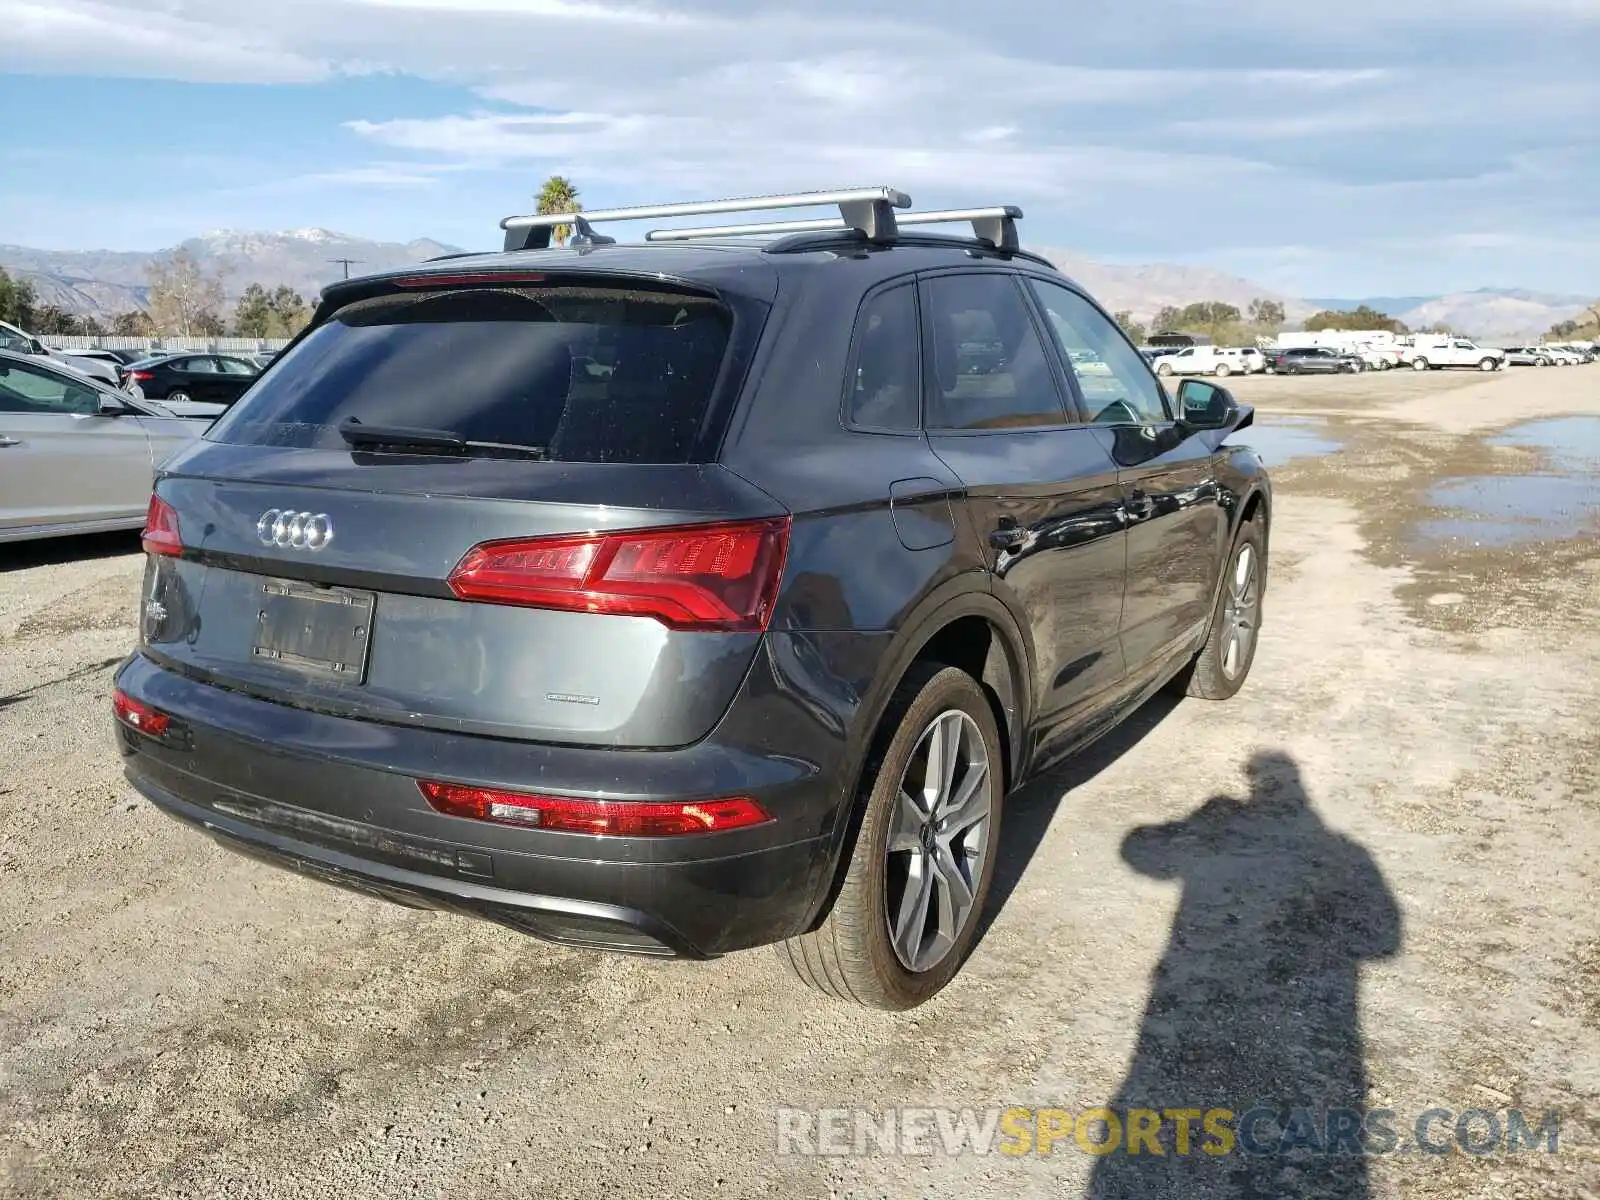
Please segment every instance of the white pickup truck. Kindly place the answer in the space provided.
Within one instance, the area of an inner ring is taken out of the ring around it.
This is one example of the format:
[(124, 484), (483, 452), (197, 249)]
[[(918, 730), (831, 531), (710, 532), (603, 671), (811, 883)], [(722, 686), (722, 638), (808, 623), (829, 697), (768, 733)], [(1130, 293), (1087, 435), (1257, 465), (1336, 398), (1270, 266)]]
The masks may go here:
[(1479, 346), (1470, 339), (1455, 337), (1419, 337), (1413, 341), (1412, 345), (1402, 351), (1401, 359), (1419, 371), (1452, 367), (1465, 367), (1490, 372), (1505, 368), (1507, 357), (1505, 350)]
[(1234, 374), (1247, 374), (1265, 369), (1265, 357), (1255, 348), (1220, 347), (1208, 345), (1190, 346), (1156, 358), (1152, 364), (1157, 373), (1164, 376), (1181, 375), (1212, 375), (1224, 377)]

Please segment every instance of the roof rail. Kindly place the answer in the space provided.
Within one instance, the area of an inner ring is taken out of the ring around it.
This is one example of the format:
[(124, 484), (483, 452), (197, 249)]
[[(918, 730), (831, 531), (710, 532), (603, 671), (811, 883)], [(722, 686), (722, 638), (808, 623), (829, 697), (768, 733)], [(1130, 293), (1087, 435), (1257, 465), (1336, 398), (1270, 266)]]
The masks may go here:
[(883, 186), (678, 203), (595, 211), (511, 216), (499, 222), (505, 233), (505, 250), (544, 249), (550, 245), (552, 232), (556, 226), (570, 226), (575, 232), (574, 245), (606, 244), (615, 241), (594, 232), (592, 226), (597, 222), (665, 219), (693, 216), (837, 205), (842, 219), (838, 225), (828, 224), (827, 228), (853, 228), (874, 241), (892, 240), (896, 231), (895, 208), (909, 208), (912, 199), (897, 189)]
[[(1013, 252), (1020, 248), (1015, 222), (1023, 216), (1021, 208), (1007, 205), (988, 208), (941, 210), (896, 214), (896, 226), (907, 226), (970, 222), (976, 239), (987, 243), (998, 250)], [(646, 241), (686, 241), (725, 237), (843, 231), (851, 227), (847, 223), (833, 220), (805, 220), (708, 227), (653, 230), (646, 234)]]

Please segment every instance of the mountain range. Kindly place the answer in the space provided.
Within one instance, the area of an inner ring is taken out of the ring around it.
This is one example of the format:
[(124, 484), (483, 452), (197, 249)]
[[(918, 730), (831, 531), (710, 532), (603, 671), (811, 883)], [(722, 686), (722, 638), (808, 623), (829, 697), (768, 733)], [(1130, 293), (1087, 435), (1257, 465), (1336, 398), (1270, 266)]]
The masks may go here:
[[(1460, 293), (1344, 299), (1294, 297), (1214, 268), (1168, 263), (1129, 265), (1103, 263), (1073, 251), (1040, 247), (1036, 250), (1090, 290), (1108, 308), (1148, 322), (1160, 308), (1205, 300), (1223, 301), (1244, 310), (1252, 299), (1269, 299), (1282, 303), (1292, 323), (1324, 309), (1350, 309), (1364, 303), (1415, 328), (1439, 322), (1486, 338), (1537, 334), (1584, 311), (1595, 298), (1511, 289), (1484, 289)], [(396, 268), (460, 250), (425, 237), (403, 243), (376, 241), (317, 228), (275, 232), (215, 230), (180, 243), (208, 274), (220, 274), (229, 306), (250, 283), (291, 286), (309, 300), (347, 269), (356, 274)], [(50, 251), (0, 244), (0, 267), (35, 284), (41, 302), (108, 321), (118, 313), (147, 305), (149, 266), (170, 250), (147, 252), (107, 251)]]
[(352, 274), (386, 270), (419, 262), (460, 249), (425, 238), (403, 243), (379, 242), (314, 227), (275, 233), (217, 230), (183, 241), (179, 246), (155, 252), (87, 251), (50, 251), (0, 244), (0, 268), (34, 283), (40, 302), (107, 320), (122, 312), (147, 306), (149, 268), (159, 258), (180, 249), (190, 252), (207, 275), (220, 275), (229, 305), (253, 282), (272, 288), (287, 284), (311, 302), (325, 285), (344, 276), (346, 259)]

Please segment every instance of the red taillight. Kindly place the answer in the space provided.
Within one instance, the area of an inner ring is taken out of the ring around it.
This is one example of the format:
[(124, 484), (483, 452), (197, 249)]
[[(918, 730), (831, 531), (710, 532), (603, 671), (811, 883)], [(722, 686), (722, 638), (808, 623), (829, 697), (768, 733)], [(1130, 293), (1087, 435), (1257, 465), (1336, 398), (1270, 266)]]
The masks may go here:
[(782, 519), (672, 527), (608, 534), (522, 539), (484, 543), (469, 551), (449, 576), (449, 585), (460, 599), (561, 610), (651, 617), (676, 630), (763, 632), (771, 615), (787, 549), (790, 520)]
[(142, 536), (142, 544), (145, 551), (151, 555), (178, 556), (183, 552), (177, 512), (165, 501), (153, 493), (148, 507), (146, 524)]
[(420, 780), (418, 785), (430, 806), (441, 813), (481, 820), (532, 826), (547, 830), (607, 836), (658, 837), (719, 832), (767, 823), (774, 818), (752, 798), (738, 797), (686, 802), (647, 802), (603, 801), (539, 795)]
[(147, 371), (137, 370), (128, 373), (128, 378), (136, 382), (146, 382), (154, 378), (154, 373)]
[(170, 729), (171, 719), (169, 715), (130, 697), (117, 688), (113, 696), (114, 712), (119, 721), (133, 729), (157, 738), (165, 736)]

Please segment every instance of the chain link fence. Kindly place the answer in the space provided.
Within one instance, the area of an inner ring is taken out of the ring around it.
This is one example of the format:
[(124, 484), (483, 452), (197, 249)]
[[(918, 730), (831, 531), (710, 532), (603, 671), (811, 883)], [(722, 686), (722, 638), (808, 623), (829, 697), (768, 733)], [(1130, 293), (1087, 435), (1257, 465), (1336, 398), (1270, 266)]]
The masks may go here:
[(152, 353), (177, 352), (247, 353), (277, 351), (287, 345), (287, 338), (211, 337), (145, 337), (109, 335), (89, 336), (42, 335), (40, 339), (50, 348), (67, 352), (96, 349), (117, 350), (147, 350)]

